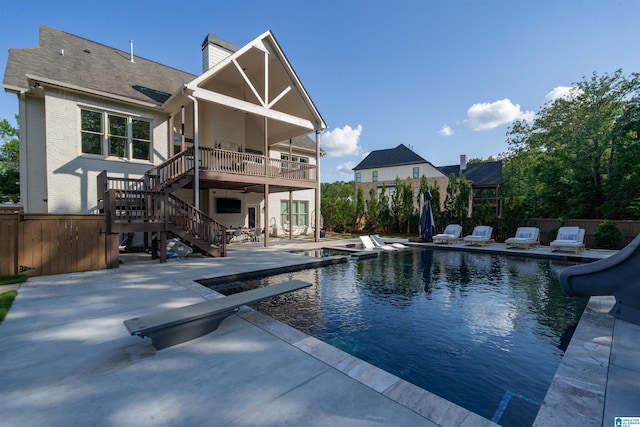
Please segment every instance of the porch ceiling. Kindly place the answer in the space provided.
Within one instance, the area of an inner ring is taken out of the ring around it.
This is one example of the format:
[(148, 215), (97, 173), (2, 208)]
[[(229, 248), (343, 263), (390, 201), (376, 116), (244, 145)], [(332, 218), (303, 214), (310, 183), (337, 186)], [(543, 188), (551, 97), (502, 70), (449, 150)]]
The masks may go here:
[[(236, 181), (218, 181), (214, 182), (201, 180), (199, 188), (202, 190), (204, 189), (232, 190), (240, 191), (246, 193), (251, 193), (264, 194), (264, 184), (259, 184)], [(302, 188), (297, 186), (277, 185), (269, 185), (269, 194), (293, 191), (305, 190), (308, 188)], [(186, 189), (193, 189), (193, 184), (182, 187)]]
[(184, 93), (175, 95), (169, 103), (175, 109), (184, 104), (184, 98), (188, 94), (203, 102), (213, 103), (248, 113), (247, 119), (252, 127), (263, 129), (265, 116), (268, 120), (267, 133), (267, 142), (271, 144), (326, 128), (325, 124), (280, 48), (272, 34), (268, 31), (238, 50), (186, 85)]

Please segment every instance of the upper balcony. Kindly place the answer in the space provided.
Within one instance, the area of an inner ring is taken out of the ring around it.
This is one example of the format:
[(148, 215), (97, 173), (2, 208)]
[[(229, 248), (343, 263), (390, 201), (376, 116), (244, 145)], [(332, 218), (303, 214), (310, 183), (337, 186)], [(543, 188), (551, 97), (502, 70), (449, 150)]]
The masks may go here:
[(247, 153), (200, 147), (196, 157), (194, 148), (188, 148), (148, 171), (143, 178), (136, 180), (104, 176), (98, 186), (98, 198), (101, 199), (104, 192), (111, 189), (157, 191), (165, 189), (193, 188), (195, 158), (199, 164), (199, 185), (201, 189), (214, 188), (263, 193), (265, 184), (269, 184), (269, 193), (318, 188), (318, 167), (314, 165)]

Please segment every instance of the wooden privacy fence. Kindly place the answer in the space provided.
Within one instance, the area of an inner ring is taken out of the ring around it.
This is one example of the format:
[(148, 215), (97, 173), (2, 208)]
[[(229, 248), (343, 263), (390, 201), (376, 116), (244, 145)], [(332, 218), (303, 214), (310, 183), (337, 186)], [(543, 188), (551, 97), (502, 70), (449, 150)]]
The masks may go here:
[(0, 259), (0, 275), (11, 275), (21, 273), (31, 276), (37, 276), (102, 269), (106, 268), (105, 253), (105, 215), (69, 215), (6, 213), (0, 210), (0, 233), (3, 237), (3, 255)]
[[(569, 226), (576, 226), (585, 230), (585, 236), (584, 243), (587, 248), (595, 248), (595, 234), (599, 225), (605, 220), (599, 219), (568, 219), (563, 225), (556, 219), (532, 219), (532, 225), (540, 228), (540, 243), (547, 246), (556, 236), (556, 229), (562, 225)], [(611, 220), (620, 228), (622, 235), (622, 245), (625, 246), (633, 240), (640, 232), (640, 221), (626, 220)]]

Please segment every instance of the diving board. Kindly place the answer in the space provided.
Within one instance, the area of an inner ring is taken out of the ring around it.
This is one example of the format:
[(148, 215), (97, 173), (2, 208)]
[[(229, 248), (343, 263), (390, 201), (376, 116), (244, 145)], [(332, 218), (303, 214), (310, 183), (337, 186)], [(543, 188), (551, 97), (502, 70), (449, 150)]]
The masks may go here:
[(132, 336), (150, 337), (154, 346), (158, 350), (171, 346), (202, 336), (216, 330), (224, 319), (238, 311), (240, 306), (246, 305), (311, 286), (312, 284), (298, 280), (292, 280), (239, 293), (183, 307), (168, 310), (130, 319), (124, 321), (125, 326)]

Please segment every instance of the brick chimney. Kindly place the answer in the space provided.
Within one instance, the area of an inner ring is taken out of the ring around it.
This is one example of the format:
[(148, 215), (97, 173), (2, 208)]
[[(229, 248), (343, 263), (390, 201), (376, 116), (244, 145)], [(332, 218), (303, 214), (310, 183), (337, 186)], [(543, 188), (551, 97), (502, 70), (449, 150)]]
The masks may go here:
[(205, 72), (239, 49), (239, 47), (210, 33), (204, 40), (202, 44), (202, 72)]

